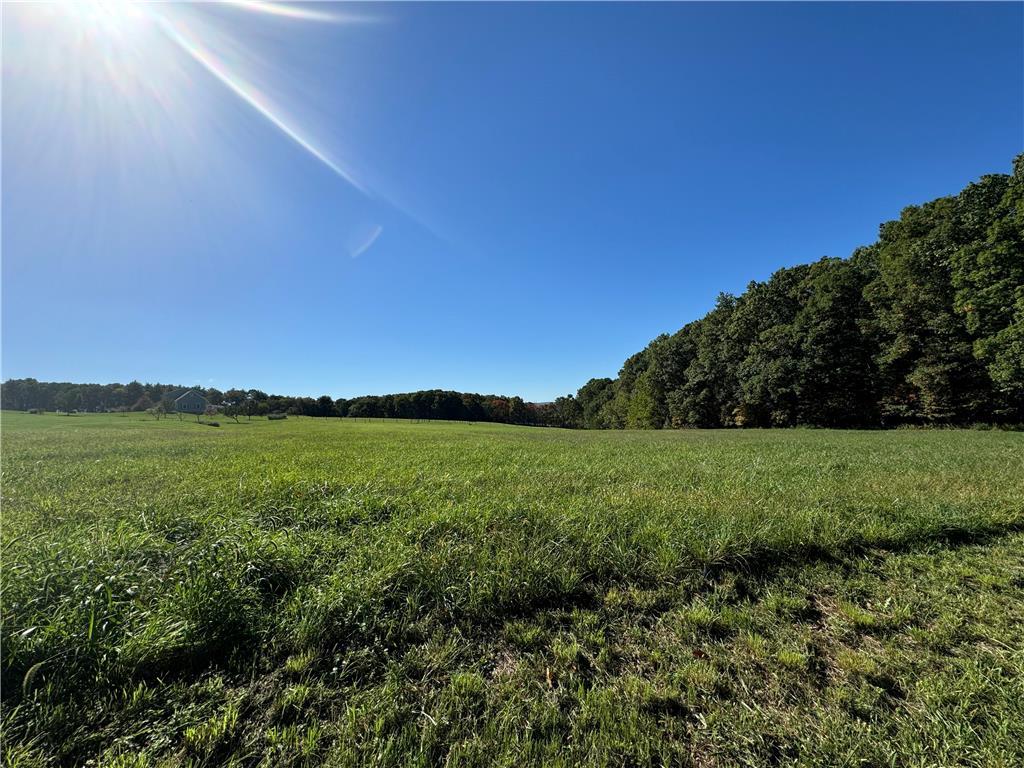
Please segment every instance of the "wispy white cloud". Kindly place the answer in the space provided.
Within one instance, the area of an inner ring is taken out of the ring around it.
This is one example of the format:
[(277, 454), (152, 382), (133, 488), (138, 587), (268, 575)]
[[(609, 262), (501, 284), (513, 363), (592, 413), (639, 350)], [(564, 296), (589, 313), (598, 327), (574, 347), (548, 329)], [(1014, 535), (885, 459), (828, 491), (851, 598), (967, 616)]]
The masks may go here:
[(351, 257), (356, 258), (362, 255), (371, 248), (379, 237), (383, 230), (383, 226), (377, 225), (370, 231), (367, 237), (360, 242), (351, 252)]

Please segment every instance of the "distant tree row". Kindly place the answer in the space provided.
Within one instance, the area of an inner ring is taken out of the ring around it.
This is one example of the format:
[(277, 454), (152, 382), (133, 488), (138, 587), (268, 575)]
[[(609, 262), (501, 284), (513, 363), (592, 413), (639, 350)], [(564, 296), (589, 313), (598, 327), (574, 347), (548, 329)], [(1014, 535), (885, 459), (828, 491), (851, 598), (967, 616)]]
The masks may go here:
[[(40, 382), (32, 378), (7, 380), (2, 386), (2, 405), (4, 409), (22, 410), (37, 409), (47, 411), (66, 411), (111, 412), (145, 411), (189, 388), (162, 384), (145, 384), (135, 381), (125, 384), (82, 384), (66, 382)], [(220, 404), (224, 394), (215, 389), (206, 389), (196, 386), (196, 390), (204, 393), (211, 403)]]
[(721, 294), (712, 312), (671, 335), (661, 335), (625, 362), (616, 379), (591, 379), (575, 396), (576, 426), (591, 428), (634, 428), (810, 425), (852, 427), (916, 424), (1021, 423), (1024, 419), (1024, 154), (1015, 160), (1013, 175), (987, 175), (958, 194), (904, 209), (899, 220), (882, 224), (877, 243), (857, 250), (849, 259), (825, 258), (815, 263), (779, 270), (766, 282), (752, 282), (741, 296)]
[(523, 398), (437, 390), (342, 399), (323, 395), (318, 398), (274, 395), (255, 389), (231, 389), (224, 391), (215, 388), (191, 387), (133, 382), (126, 384), (80, 384), (64, 382), (41, 382), (30, 378), (7, 380), (2, 387), (2, 406), (6, 409), (20, 410), (110, 412), (173, 411), (174, 398), (188, 389), (194, 389), (204, 395), (211, 404), (227, 415), (236, 418), (249, 418), (277, 413), (319, 417), (397, 418), (477, 421), (541, 425), (561, 423), (554, 404), (526, 403)]
[(429, 390), (409, 393), (358, 397), (339, 405), (346, 416), (353, 417), (458, 420), (524, 424), (537, 422), (534, 404), (525, 403), (522, 398), (438, 390)]

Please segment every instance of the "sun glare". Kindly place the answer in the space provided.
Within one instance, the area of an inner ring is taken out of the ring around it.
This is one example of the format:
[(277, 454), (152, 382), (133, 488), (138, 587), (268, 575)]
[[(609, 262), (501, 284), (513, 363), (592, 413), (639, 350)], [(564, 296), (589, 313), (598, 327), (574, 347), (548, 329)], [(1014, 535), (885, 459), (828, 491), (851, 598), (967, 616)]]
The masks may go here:
[[(213, 105), (196, 94), (209, 91), (189, 61), (199, 65), (222, 86), (249, 105), (303, 149), (363, 193), (368, 191), (302, 128), (303, 121), (270, 98), (270, 92), (290, 92), (290, 87), (266, 88), (266, 73), (274, 71), (264, 54), (227, 22), (220, 8), (252, 18), (283, 19), (287, 22), (352, 22), (368, 19), (266, 0), (230, 0), (220, 3), (149, 3), (136, 0), (55, 0), (22, 5), (16, 9), (27, 28), (33, 28), (48, 41), (45, 52), (34, 46), (30, 56), (14, 57), (19, 76), (34, 80), (40, 92), (51, 94), (50, 103), (62, 103), (82, 118), (83, 130), (122, 145), (128, 123), (144, 127), (144, 135), (159, 146), (173, 133), (189, 132), (185, 125), (202, 105)], [(92, 106), (88, 118), (83, 118), (82, 104)], [(275, 85), (289, 85), (284, 76)]]
[(58, 10), (72, 22), (79, 25), (82, 33), (109, 36), (118, 39), (127, 39), (150, 19), (144, 8), (143, 4), (129, 0), (62, 0), (56, 4)]

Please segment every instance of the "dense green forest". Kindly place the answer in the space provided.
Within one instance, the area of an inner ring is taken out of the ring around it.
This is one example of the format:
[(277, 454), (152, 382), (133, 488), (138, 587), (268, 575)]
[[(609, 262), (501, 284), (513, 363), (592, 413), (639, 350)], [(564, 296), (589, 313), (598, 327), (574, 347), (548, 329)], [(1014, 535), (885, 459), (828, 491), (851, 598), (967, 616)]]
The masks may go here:
[[(720, 294), (714, 310), (671, 335), (663, 334), (625, 362), (617, 378), (592, 378), (577, 393), (548, 403), (527, 403), (522, 398), (436, 390), (343, 399), (278, 396), (255, 390), (197, 388), (215, 405), (248, 417), (276, 412), (304, 415), (465, 420), (587, 428), (633, 428), (813, 425), (839, 427), (868, 427), (923, 424), (1020, 423), (1024, 420), (1024, 157), (1016, 158), (1012, 175), (986, 175), (955, 196), (904, 209), (899, 220), (883, 223), (877, 243), (857, 249), (848, 259), (830, 258), (777, 271), (767, 282), (751, 282), (742, 295)], [(3, 408), (25, 410), (145, 411), (182, 388), (158, 384), (69, 384), (20, 379), (3, 384)]]
[(1015, 160), (1013, 175), (987, 175), (958, 194), (904, 209), (899, 220), (882, 224), (878, 242), (858, 249), (849, 259), (825, 258), (811, 264), (778, 270), (767, 282), (752, 282), (741, 296), (721, 294), (713, 311), (671, 335), (661, 335), (625, 362), (616, 379), (591, 379), (576, 395), (579, 425), (590, 428), (630, 428), (815, 425), (841, 427), (917, 424), (1019, 423), (1024, 417), (1024, 154)]

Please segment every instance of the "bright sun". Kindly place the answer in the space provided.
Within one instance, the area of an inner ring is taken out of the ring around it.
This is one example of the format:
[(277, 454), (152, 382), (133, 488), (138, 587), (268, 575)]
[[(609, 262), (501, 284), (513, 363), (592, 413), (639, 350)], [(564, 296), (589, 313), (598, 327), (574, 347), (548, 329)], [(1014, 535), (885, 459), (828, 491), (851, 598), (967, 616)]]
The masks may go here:
[[(81, 146), (75, 157), (89, 159), (89, 147), (110, 146), (124, 147), (137, 138), (162, 152), (177, 137), (198, 135), (193, 118), (204, 110), (211, 112), (209, 84), (196, 65), (256, 111), (307, 152), (359, 190), (366, 191), (345, 167), (334, 160), (301, 126), (302, 122), (273, 99), (262, 83), (273, 70), (257, 46), (238, 33), (235, 22), (270, 16), (312, 23), (352, 23), (360, 18), (296, 5), (258, 0), (222, 0), (218, 3), (146, 2), (139, 0), (51, 0), (47, 2), (11, 4), (20, 24), (47, 42), (30, 48), (15, 38), (12, 71), (43, 96), (37, 104), (75, 117)], [(236, 19), (219, 10), (229, 5)], [(276, 89), (287, 94), (288, 88)]]
[(150, 19), (142, 3), (125, 0), (60, 0), (56, 7), (72, 22), (80, 25), (83, 34), (109, 35), (120, 39), (130, 35)]

